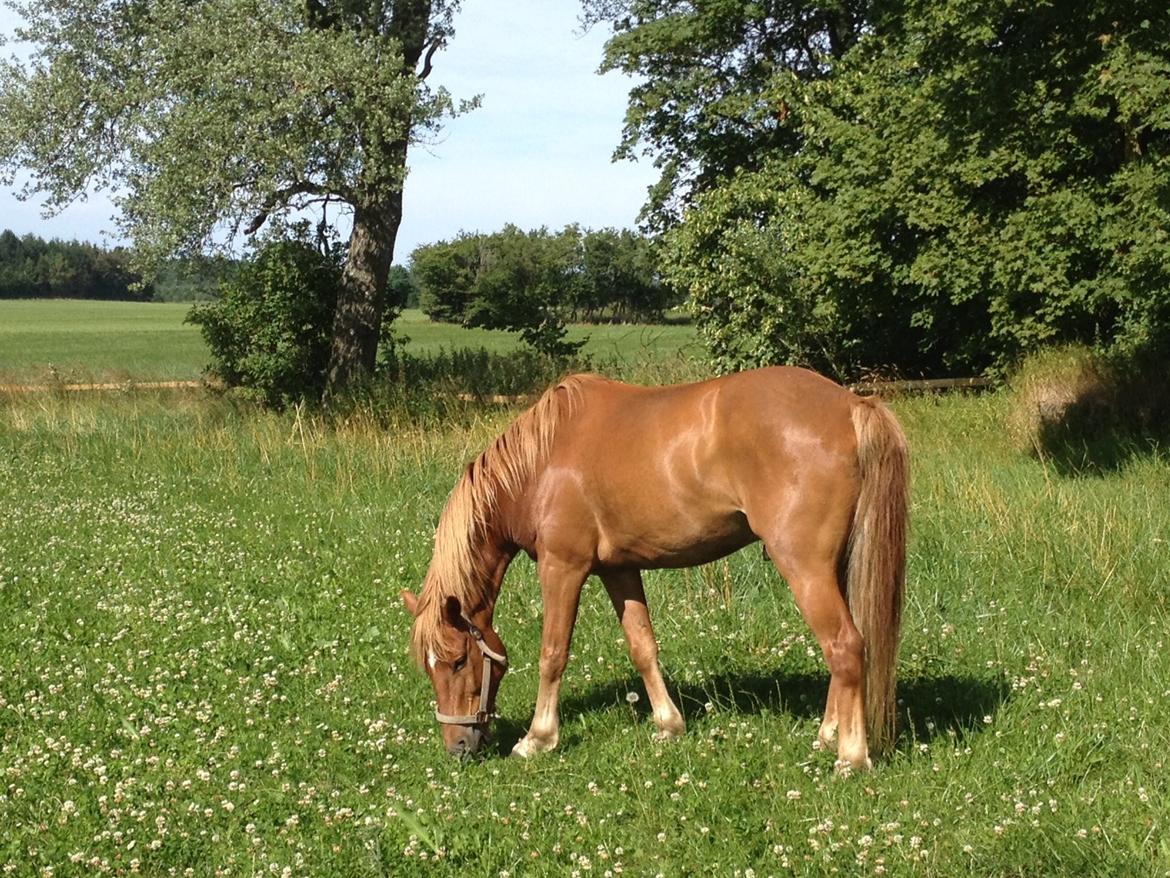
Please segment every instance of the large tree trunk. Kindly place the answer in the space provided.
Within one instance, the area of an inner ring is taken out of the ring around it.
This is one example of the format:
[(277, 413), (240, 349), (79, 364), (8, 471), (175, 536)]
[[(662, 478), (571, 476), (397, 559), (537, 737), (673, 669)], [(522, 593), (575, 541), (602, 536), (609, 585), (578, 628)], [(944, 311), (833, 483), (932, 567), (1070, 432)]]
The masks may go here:
[(370, 375), (374, 369), (384, 306), (386, 281), (393, 258), (394, 245), (402, 214), (402, 195), (400, 189), (381, 204), (355, 207), (348, 254), (335, 312), (325, 394), (327, 402), (345, 388)]
[[(406, 135), (399, 141), (365, 145), (388, 156), (400, 183), (375, 187), (381, 194), (376, 204), (356, 204), (347, 260), (336, 308), (324, 400), (335, 399), (339, 392), (370, 375), (374, 369), (385, 301), (385, 289), (402, 214), (402, 189), (411, 123), (407, 122)], [(387, 33), (399, 41), (404, 73), (415, 74), (425, 80), (430, 71), (431, 54), (442, 44), (437, 39), (429, 43), (433, 0), (394, 0)], [(370, 7), (370, 20), (379, 27), (383, 17), (383, 0)], [(422, 72), (417, 70), (423, 51), (430, 46)]]

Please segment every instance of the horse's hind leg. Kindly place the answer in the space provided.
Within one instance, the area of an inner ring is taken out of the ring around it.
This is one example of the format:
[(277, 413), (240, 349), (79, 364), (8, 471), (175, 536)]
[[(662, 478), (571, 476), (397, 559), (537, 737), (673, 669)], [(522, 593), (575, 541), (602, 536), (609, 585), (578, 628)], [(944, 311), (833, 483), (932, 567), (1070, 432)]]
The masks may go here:
[(582, 587), (589, 570), (541, 556), (538, 565), (538, 574), (541, 582), (544, 611), (541, 652), (539, 663), (539, 684), (534, 715), (527, 734), (513, 748), (513, 755), (524, 757), (555, 748), (559, 741), (559, 720), (558, 707), (560, 683), (567, 663), (572, 633), (576, 620)]
[(810, 558), (806, 553), (795, 550), (791, 537), (768, 543), (768, 551), (780, 572), (788, 582), (800, 611), (820, 645), (831, 674), (825, 716), (819, 731), (819, 741), (830, 746), (835, 731), (837, 735), (838, 762), (857, 768), (870, 768), (866, 738), (864, 707), (864, 643), (851, 618), (838, 577), (836, 558), (832, 555)]
[(654, 721), (658, 729), (655, 737), (664, 740), (677, 738), (685, 732), (685, 721), (669, 694), (662, 677), (658, 660), (659, 648), (651, 623), (640, 573), (637, 569), (606, 572), (601, 577), (623, 628), (632, 661), (642, 678), (651, 704)]

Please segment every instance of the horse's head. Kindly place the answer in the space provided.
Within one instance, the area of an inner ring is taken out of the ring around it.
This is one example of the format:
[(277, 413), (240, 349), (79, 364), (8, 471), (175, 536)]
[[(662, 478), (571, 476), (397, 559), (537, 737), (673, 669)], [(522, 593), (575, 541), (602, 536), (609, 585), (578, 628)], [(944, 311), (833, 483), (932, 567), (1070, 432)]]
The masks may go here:
[[(506, 651), (502, 642), (490, 625), (490, 612), (486, 610), (468, 616), (457, 597), (448, 597), (442, 602), (438, 631), (432, 647), (422, 657), (423, 665), (433, 685), (436, 697), (436, 717), (440, 722), (444, 742), (450, 755), (460, 757), (476, 753), (485, 742), (490, 721), (494, 714), (496, 691), (507, 669)], [(412, 616), (418, 617), (418, 598), (409, 591), (402, 591), (402, 600)]]

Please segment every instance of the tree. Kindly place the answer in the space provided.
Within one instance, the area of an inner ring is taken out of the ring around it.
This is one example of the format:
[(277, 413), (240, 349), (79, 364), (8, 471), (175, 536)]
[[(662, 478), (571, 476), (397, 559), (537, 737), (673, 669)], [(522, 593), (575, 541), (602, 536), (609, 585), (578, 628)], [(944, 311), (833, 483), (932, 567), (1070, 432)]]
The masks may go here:
[(411, 270), (420, 287), (420, 306), (433, 321), (463, 323), (470, 303), (474, 295), (481, 262), (481, 248), (483, 236), (461, 233), (455, 239), (419, 246), (411, 253)]
[(75, 241), (45, 240), (30, 234), (20, 238), (10, 231), (6, 230), (0, 234), (0, 298), (67, 297), (71, 298), (144, 300), (151, 298), (153, 288), (132, 271), (128, 254), (122, 247), (107, 251), (92, 244)]
[(122, 212), (120, 224), (147, 258), (194, 254), (238, 231), (253, 234), (268, 221), (311, 206), (347, 208), (353, 220), (342, 284), (334, 312), (326, 391), (334, 392), (373, 369), (384, 303), (384, 292), (402, 209), (402, 187), (408, 144), (456, 109), (448, 94), (425, 85), (433, 57), (452, 35), (453, 0), (8, 0), (27, 22), (17, 35), (35, 46), (30, 62), (5, 62), (0, 87), (0, 176), (10, 183), (17, 168), (28, 167), (34, 175), (26, 194), (45, 193), (49, 209), (59, 209), (91, 186), (112, 188)]
[(644, 236), (628, 230), (600, 229), (581, 234), (579, 279), (575, 286), (574, 310), (582, 309), (586, 320), (592, 321), (608, 310), (613, 319), (653, 322), (661, 319), (665, 310), (673, 303), (673, 293), (663, 282), (657, 269), (657, 261), (651, 241)]
[(387, 308), (399, 312), (405, 308), (418, 307), (419, 288), (409, 268), (401, 265), (393, 265), (390, 270), (388, 277), (386, 293), (386, 302)]
[[(913, 0), (869, 7), (855, 44), (815, 76), (788, 67), (784, 57), (772, 57), (770, 76), (746, 84), (757, 111), (752, 156), (685, 192), (688, 210), (667, 235), (664, 263), (667, 278), (688, 291), (701, 329), (723, 369), (773, 362), (799, 362), (849, 377), (874, 368), (918, 373), (997, 370), (1043, 344), (1079, 341), (1128, 356), (1170, 346), (1170, 8), (1152, 0), (1073, 0), (1059, 5), (998, 0)], [(676, 86), (658, 77), (641, 87), (673, 95)], [(761, 4), (742, 4), (742, 18)]]
[(676, 224), (693, 198), (738, 170), (756, 168), (771, 149), (797, 149), (800, 131), (785, 123), (792, 108), (767, 99), (776, 75), (783, 73), (809, 82), (829, 76), (838, 60), (855, 45), (868, 22), (870, 0), (829, 0), (817, 3), (800, 0), (726, 0), (698, 3), (688, 0), (583, 0), (587, 25), (607, 24), (614, 34), (607, 44), (602, 70), (620, 70), (638, 80), (630, 92), (623, 137), (615, 159), (651, 154), (662, 175), (650, 194), (643, 216), (658, 232)]

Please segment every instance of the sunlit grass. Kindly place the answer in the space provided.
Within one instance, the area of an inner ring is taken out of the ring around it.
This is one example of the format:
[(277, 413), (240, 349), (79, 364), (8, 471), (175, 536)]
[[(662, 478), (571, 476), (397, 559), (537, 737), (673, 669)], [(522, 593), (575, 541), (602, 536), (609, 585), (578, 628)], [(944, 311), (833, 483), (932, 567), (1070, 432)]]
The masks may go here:
[(409, 620), (396, 595), (423, 578), (434, 521), (463, 463), (507, 423), (509, 411), (469, 409), (451, 423), (355, 416), (331, 426), (298, 410), (266, 415), (202, 394), (135, 394), (76, 399), (53, 396), (0, 398), (0, 797), (0, 868), (14, 874), (283, 875), (807, 875), (1163, 875), (1169, 867), (1166, 698), (1170, 696), (1167, 620), (1170, 463), (1159, 452), (1136, 453), (1105, 473), (1073, 479), (1011, 450), (1002, 427), (1006, 401), (999, 396), (906, 399), (895, 404), (914, 448), (913, 523), (901, 682), (901, 737), (895, 755), (866, 776), (834, 776), (831, 755), (811, 749), (828, 679), (814, 642), (758, 546), (704, 569), (650, 573), (646, 580), (668, 680), (690, 723), (682, 742), (654, 744), (643, 691), (602, 588), (587, 587), (563, 694), (561, 750), (526, 763), (503, 757), (528, 720), (536, 690), (540, 601), (532, 563), (518, 559), (507, 579), (496, 619), (514, 665), (500, 692), (499, 753), (462, 765), (443, 754), (430, 711), (430, 686), (404, 654)]
[[(0, 300), (0, 383), (69, 382), (141, 382), (199, 378), (211, 359), (197, 327), (184, 322), (190, 304), (75, 301), (71, 300)], [(694, 326), (676, 324), (660, 326), (571, 326), (569, 340), (587, 340), (582, 352), (599, 363), (618, 363), (628, 370), (648, 359), (660, 360), (678, 353), (695, 357), (700, 353)], [(430, 356), (442, 351), (480, 347), (499, 354), (520, 349), (518, 334), (432, 323), (421, 310), (407, 310), (394, 324), (396, 334), (407, 339), (405, 351), (418, 356)]]

